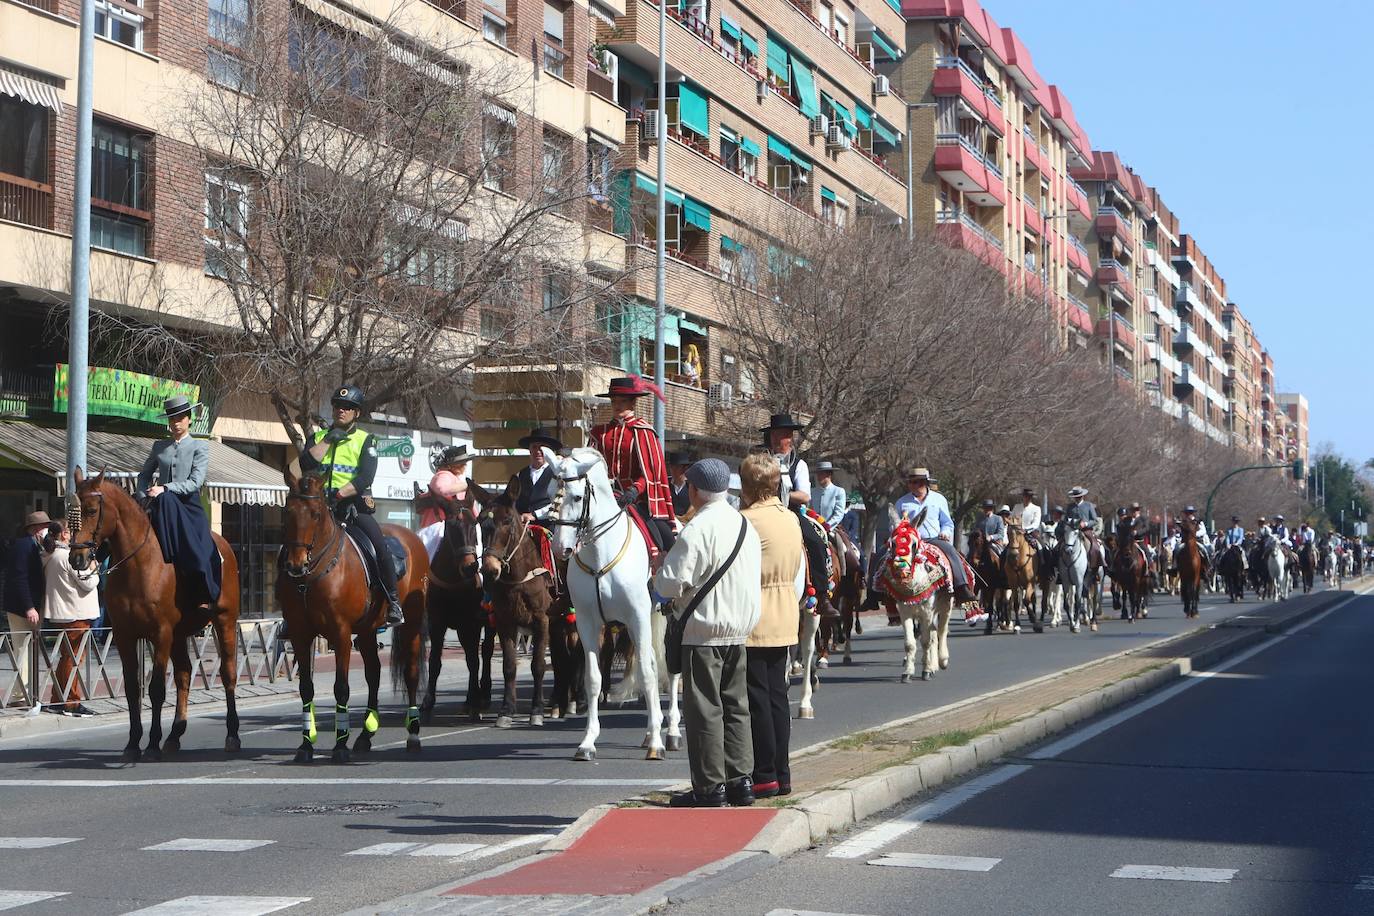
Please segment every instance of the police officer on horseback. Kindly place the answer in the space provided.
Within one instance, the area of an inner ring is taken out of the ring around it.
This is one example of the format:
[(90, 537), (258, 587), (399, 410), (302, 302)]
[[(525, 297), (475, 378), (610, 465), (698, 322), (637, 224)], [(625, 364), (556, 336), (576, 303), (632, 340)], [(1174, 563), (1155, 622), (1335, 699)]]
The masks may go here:
[(374, 517), (375, 507), (370, 491), (377, 470), (378, 460), (376, 436), (357, 426), (365, 400), (364, 391), (356, 385), (348, 384), (337, 389), (331, 399), (333, 422), (329, 428), (316, 431), (301, 458), (302, 472), (321, 472), (325, 480), (325, 489), (336, 519), (365, 534), (373, 549), (378, 572), (387, 602), (386, 623), (392, 627), (404, 624), (404, 615), (398, 598), (396, 569), (379, 524)]

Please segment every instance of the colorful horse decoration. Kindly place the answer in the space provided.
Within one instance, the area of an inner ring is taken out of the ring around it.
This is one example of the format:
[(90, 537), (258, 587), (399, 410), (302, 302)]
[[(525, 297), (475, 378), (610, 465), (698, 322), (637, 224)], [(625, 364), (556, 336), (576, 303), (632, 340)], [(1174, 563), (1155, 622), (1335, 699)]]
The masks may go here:
[(914, 681), (917, 638), (921, 644), (923, 663), (921, 680), (932, 680), (936, 670), (949, 668), (948, 628), (952, 602), (953, 573), (943, 552), (921, 540), (918, 530), (925, 514), (924, 509), (914, 521), (902, 520), (893, 530), (888, 546), (887, 555), (879, 576), (879, 587), (895, 605), (902, 622), (905, 650), (901, 683)]

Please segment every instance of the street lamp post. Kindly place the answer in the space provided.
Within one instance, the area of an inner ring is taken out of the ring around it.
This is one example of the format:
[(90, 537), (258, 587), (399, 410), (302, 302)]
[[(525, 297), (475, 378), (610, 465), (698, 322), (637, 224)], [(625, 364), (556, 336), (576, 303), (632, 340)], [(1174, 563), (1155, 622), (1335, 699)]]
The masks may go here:
[(77, 122), (71, 258), (71, 298), (69, 322), (67, 445), (67, 491), (70, 502), (75, 491), (74, 468), (86, 465), (89, 308), (90, 278), (90, 217), (93, 102), (94, 0), (83, 0), (80, 13), (77, 88)]
[[(666, 164), (667, 123), (666, 116), (666, 40), (667, 0), (658, 0), (658, 109), (656, 145), (657, 149), (656, 225), (655, 302), (654, 381), (659, 391), (663, 391), (665, 384), (666, 262)], [(656, 397), (654, 401), (654, 428), (660, 442), (664, 442), (666, 421), (663, 399)]]

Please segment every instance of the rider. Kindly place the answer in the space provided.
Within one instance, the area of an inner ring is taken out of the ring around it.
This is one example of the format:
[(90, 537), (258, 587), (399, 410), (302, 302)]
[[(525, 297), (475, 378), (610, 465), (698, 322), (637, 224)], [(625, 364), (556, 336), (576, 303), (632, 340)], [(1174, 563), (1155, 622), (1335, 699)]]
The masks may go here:
[(519, 493), (512, 505), (524, 522), (542, 524), (552, 511), (552, 507), (558, 488), (556, 476), (546, 462), (542, 449), (546, 447), (557, 453), (563, 449), (562, 442), (547, 429), (537, 428), (530, 434), (520, 438), (516, 444), (529, 451), (529, 463), (512, 476), (507, 486), (507, 493), (518, 486)]
[(817, 483), (812, 489), (811, 500), (812, 509), (819, 515), (828, 527), (833, 530), (843, 521), (846, 512), (847, 496), (843, 488), (833, 482), (834, 467), (831, 461), (819, 461), (815, 468)]
[(1278, 541), (1286, 547), (1292, 547), (1292, 540), (1291, 535), (1284, 521), (1284, 516), (1277, 513), (1274, 517), (1274, 524), (1272, 527), (1272, 534)]
[(1103, 523), (1094, 504), (1085, 499), (1089, 491), (1081, 486), (1075, 486), (1068, 492), (1071, 502), (1066, 512), (1066, 518), (1073, 522), (1079, 523), (1080, 529), (1085, 527), (1082, 523), (1086, 523), (1091, 529), (1092, 536), (1101, 536)]
[[(808, 464), (794, 450), (795, 434), (805, 425), (798, 422), (788, 413), (771, 415), (769, 426), (759, 429), (767, 438), (767, 448), (778, 463), (781, 471), (780, 494), (783, 503), (798, 514), (812, 584), (828, 583), (827, 560), (827, 549), (824, 539), (814, 526), (800, 519), (812, 497), (812, 489)], [(832, 606), (824, 587), (816, 587), (817, 611), (822, 618), (836, 619), (841, 615)]]
[[(436, 463), (436, 470), (430, 481), (427, 493), (445, 500), (465, 502), (469, 491), (475, 488), (473, 481), (467, 477), (467, 469), (471, 456), (465, 444), (447, 446), (441, 451)], [(445, 515), (442, 506), (435, 500), (425, 500), (420, 515), (418, 533), (432, 561), (443, 538)], [(478, 503), (474, 500), (474, 515), (479, 512)]]
[(1249, 561), (1243, 546), (1246, 535), (1245, 529), (1241, 522), (1240, 516), (1234, 514), (1231, 518), (1231, 526), (1225, 533), (1225, 545), (1227, 549), (1238, 548), (1242, 561), (1242, 572), (1248, 569)]
[(1034, 492), (1029, 486), (1021, 489), (1021, 501), (1011, 508), (1013, 520), (1018, 520), (1022, 530), (1034, 546), (1038, 546), (1042, 515), (1040, 506), (1034, 501)]
[(1315, 545), (1316, 535), (1315, 531), (1311, 528), (1308, 522), (1304, 521), (1301, 524), (1295, 538), (1296, 544), (1300, 547), (1306, 545)]
[(666, 459), (668, 467), (671, 496), (675, 517), (681, 519), (691, 511), (688, 484), (686, 477), (686, 473), (693, 461), (687, 453), (679, 451), (667, 452)]
[(195, 406), (186, 395), (176, 395), (164, 401), (164, 415), (171, 437), (155, 441), (137, 479), (136, 495), (146, 503), (152, 525), (157, 535), (164, 561), (174, 566), (199, 588), (199, 599), (208, 609), (216, 604), (221, 590), (221, 557), (211, 535), (210, 525), (199, 494), (207, 479), (210, 452), (209, 442), (190, 437), (190, 426)]
[[(1183, 521), (1184, 526), (1191, 524), (1195, 526), (1197, 542), (1204, 561), (1204, 567), (1210, 566), (1212, 561), (1212, 544), (1208, 535), (1205, 520), (1197, 519), (1197, 511), (1194, 505), (1189, 505), (1184, 508)], [(1174, 560), (1177, 565), (1177, 549)]]
[(664, 556), (673, 544), (676, 522), (664, 451), (652, 424), (635, 414), (637, 399), (650, 393), (663, 400), (656, 386), (639, 376), (612, 378), (607, 392), (598, 395), (611, 400), (611, 419), (590, 430), (590, 445), (600, 451), (606, 460), (608, 476), (619, 486), (618, 501), (623, 505), (634, 505), (645, 524), (660, 554)]
[(376, 436), (357, 426), (365, 399), (364, 391), (356, 385), (346, 384), (336, 390), (332, 398), (333, 422), (329, 428), (316, 431), (309, 446), (301, 454), (301, 468), (304, 473), (320, 469), (324, 476), (326, 492), (336, 518), (363, 533), (371, 543), (387, 604), (386, 624), (399, 627), (405, 620), (397, 592), (397, 575), (393, 559), (375, 515), (375, 504), (370, 493), (378, 462)]
[(1006, 545), (1007, 537), (1005, 519), (999, 514), (994, 514), (997, 505), (992, 499), (985, 499), (982, 503), (983, 516), (975, 523), (974, 530), (982, 533), (995, 558), (1000, 558)]
[(908, 471), (907, 478), (908, 492), (899, 497), (895, 505), (898, 517), (914, 522), (923, 508), (928, 510), (917, 532), (921, 539), (937, 547), (947, 558), (954, 577), (954, 601), (960, 603), (975, 600), (966, 568), (953, 545), (954, 526), (945, 497), (940, 493), (929, 488), (930, 475), (927, 468), (917, 467)]

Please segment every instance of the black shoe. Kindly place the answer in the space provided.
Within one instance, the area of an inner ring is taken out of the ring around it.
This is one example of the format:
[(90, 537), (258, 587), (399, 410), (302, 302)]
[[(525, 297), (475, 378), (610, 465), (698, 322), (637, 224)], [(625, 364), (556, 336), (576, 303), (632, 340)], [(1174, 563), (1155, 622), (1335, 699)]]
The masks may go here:
[(753, 805), (756, 798), (751, 777), (747, 776), (742, 776), (726, 784), (725, 791), (729, 805), (739, 807)]
[(786, 780), (780, 779), (779, 782), (777, 796), (791, 796), (792, 790), (790, 778)]
[(79, 704), (75, 707), (64, 707), (61, 711), (61, 715), (68, 717), (83, 718), (93, 717), (97, 714), (82, 704)]
[(386, 616), (386, 625), (394, 627), (405, 624), (405, 619), (403, 611), (398, 601), (393, 598), (389, 598)]
[(961, 603), (970, 602), (976, 600), (976, 596), (972, 590), (966, 585), (961, 585), (955, 587), (954, 596), (955, 603)]
[(695, 789), (673, 795), (668, 806), (676, 808), (716, 808), (725, 807), (727, 801), (726, 786), (722, 784), (704, 792), (699, 792)]
[(819, 615), (822, 619), (837, 620), (841, 618), (841, 613), (832, 603), (828, 598), (820, 598), (818, 601), (818, 611)]

